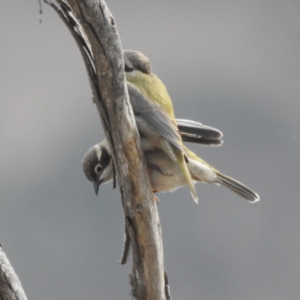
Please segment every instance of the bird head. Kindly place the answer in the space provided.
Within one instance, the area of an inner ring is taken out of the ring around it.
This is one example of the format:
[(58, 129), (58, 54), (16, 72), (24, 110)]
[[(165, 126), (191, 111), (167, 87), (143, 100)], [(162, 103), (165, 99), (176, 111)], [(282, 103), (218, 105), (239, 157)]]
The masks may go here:
[(98, 195), (99, 186), (103, 183), (107, 182), (114, 178), (114, 172), (113, 163), (109, 146), (106, 139), (104, 141), (90, 148), (84, 157), (82, 163), (83, 170), (85, 175), (87, 179), (93, 183), (96, 195)]
[(125, 72), (128, 73), (135, 71), (139, 71), (145, 74), (152, 74), (152, 70), (150, 62), (148, 58), (142, 53), (138, 51), (132, 50), (123, 50), (123, 55), (125, 63)]

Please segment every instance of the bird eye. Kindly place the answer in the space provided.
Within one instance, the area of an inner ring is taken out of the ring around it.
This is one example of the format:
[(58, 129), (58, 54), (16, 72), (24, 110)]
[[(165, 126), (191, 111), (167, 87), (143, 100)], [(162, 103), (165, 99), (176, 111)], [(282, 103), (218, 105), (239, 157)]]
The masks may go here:
[(100, 173), (102, 171), (102, 167), (99, 163), (95, 168), (95, 172), (98, 173)]
[(126, 64), (125, 65), (125, 72), (132, 72), (134, 69), (130, 67)]

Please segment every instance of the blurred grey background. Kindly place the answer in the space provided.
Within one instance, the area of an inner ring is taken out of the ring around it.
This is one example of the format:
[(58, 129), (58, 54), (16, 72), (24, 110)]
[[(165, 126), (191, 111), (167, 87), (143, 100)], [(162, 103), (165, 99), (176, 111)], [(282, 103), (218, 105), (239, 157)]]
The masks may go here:
[[(218, 128), (224, 133), (224, 143), (221, 148), (192, 147), (199, 155), (222, 172), (240, 180), (260, 194), (261, 202), (252, 205), (224, 188), (210, 185), (198, 184), (199, 205), (194, 204), (187, 187), (172, 193), (158, 194), (160, 215), (162, 226), (166, 268), (168, 272), (173, 299), (237, 300), (268, 299), (300, 299), (300, 203), (299, 199), (300, 147), (300, 3), (296, 1), (259, 0), (247, 1), (132, 1), (106, 1), (117, 23), (123, 47), (141, 50), (150, 58), (154, 71), (165, 83), (172, 97), (177, 117), (193, 119)], [(29, 299), (130, 299), (128, 277), (132, 261), (125, 266), (118, 265), (123, 245), (123, 222), (119, 191), (110, 184), (101, 187), (99, 197), (95, 196), (91, 183), (86, 180), (81, 169), (81, 160), (88, 148), (105, 137), (93, 101), (83, 62), (76, 45), (67, 29), (51, 8), (43, 4), (42, 24), (39, 23), (38, 1), (4, 1), (0, 11), (1, 32), (0, 81), (0, 241), (21, 280)]]

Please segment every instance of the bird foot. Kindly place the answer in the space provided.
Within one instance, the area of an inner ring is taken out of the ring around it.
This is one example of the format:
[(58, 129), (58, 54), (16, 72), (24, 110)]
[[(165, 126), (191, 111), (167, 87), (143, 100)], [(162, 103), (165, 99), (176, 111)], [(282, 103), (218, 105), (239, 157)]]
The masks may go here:
[(159, 203), (160, 202), (159, 198), (153, 195), (153, 199), (155, 203)]

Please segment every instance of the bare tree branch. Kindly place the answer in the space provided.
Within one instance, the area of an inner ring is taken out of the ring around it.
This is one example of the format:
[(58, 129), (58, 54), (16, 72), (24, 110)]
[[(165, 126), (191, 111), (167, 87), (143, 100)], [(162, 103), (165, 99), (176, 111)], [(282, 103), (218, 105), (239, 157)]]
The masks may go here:
[(153, 197), (143, 155), (140, 148), (139, 139), (131, 106), (128, 100), (128, 96), (124, 73), (124, 63), (122, 57), (122, 49), (115, 22), (104, 1), (98, 0), (57, 0), (57, 6), (49, 0), (43, 0), (52, 6), (69, 29), (75, 40), (82, 54), (89, 77), (94, 99), (108, 140), (110, 142), (119, 185), (122, 198), (127, 233), (130, 238), (133, 252), (133, 266), (131, 274), (132, 296), (136, 299), (149, 299), (162, 300), (166, 299), (162, 240), (158, 213)]
[(0, 247), (0, 299), (3, 300), (27, 300), (27, 298), (23, 289), (21, 283), (9, 261), (1, 246)]

